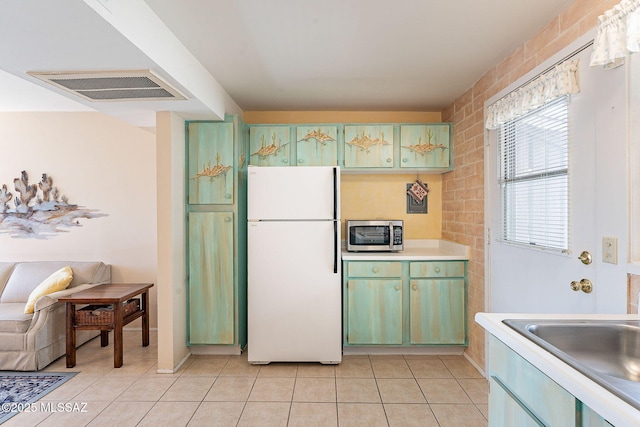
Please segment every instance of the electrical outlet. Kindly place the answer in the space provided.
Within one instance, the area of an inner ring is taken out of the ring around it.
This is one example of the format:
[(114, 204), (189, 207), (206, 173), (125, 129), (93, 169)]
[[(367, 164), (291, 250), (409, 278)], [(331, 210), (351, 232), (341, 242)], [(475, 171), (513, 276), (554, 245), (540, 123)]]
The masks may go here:
[(617, 249), (618, 241), (616, 237), (602, 237), (603, 253), (603, 262), (607, 263), (616, 264), (618, 263), (617, 258)]

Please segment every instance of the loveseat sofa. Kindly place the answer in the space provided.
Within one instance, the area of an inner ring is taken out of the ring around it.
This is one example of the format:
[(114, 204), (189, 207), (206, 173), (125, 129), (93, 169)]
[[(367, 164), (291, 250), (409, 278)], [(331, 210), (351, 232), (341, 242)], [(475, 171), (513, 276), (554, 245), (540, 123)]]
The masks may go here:
[[(37, 262), (0, 262), (0, 370), (9, 370), (28, 371), (41, 369), (66, 353), (66, 308), (64, 303), (58, 302), (58, 298), (104, 283), (109, 283), (111, 279), (111, 266), (100, 262), (35, 261)], [(39, 284), (53, 273), (68, 265), (73, 273), (73, 278), (67, 288), (41, 297), (35, 303), (33, 314), (25, 314), (25, 305), (31, 293)], [(79, 345), (98, 335), (100, 331), (78, 331), (75, 343)]]

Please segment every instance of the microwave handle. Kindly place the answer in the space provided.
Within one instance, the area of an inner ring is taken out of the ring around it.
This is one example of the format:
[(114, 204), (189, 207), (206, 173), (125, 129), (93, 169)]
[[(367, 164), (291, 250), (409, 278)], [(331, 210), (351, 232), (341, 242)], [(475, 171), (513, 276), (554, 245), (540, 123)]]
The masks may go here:
[(389, 231), (390, 235), (389, 236), (390, 240), (389, 247), (390, 250), (393, 250), (394, 244), (394, 229), (393, 222), (389, 222)]

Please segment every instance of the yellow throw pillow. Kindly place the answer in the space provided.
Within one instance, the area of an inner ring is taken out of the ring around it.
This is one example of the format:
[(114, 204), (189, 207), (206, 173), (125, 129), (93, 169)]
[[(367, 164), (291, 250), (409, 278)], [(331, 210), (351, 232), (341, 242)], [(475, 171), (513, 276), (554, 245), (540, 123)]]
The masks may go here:
[(42, 296), (61, 290), (66, 289), (73, 277), (72, 269), (68, 266), (66, 266), (55, 272), (38, 285), (31, 293), (26, 304), (24, 312), (26, 314), (34, 313), (34, 306), (36, 301)]

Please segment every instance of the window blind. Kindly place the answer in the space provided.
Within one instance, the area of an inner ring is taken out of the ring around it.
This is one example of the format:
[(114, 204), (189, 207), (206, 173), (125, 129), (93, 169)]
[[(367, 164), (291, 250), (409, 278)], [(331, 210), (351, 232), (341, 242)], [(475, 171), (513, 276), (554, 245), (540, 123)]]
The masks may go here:
[(499, 174), (498, 180), (500, 187), (502, 215), (502, 227), (501, 240), (508, 242), (564, 252), (569, 252), (569, 157), (568, 96), (565, 95), (538, 108), (519, 118), (505, 122), (500, 126), (498, 134)]

